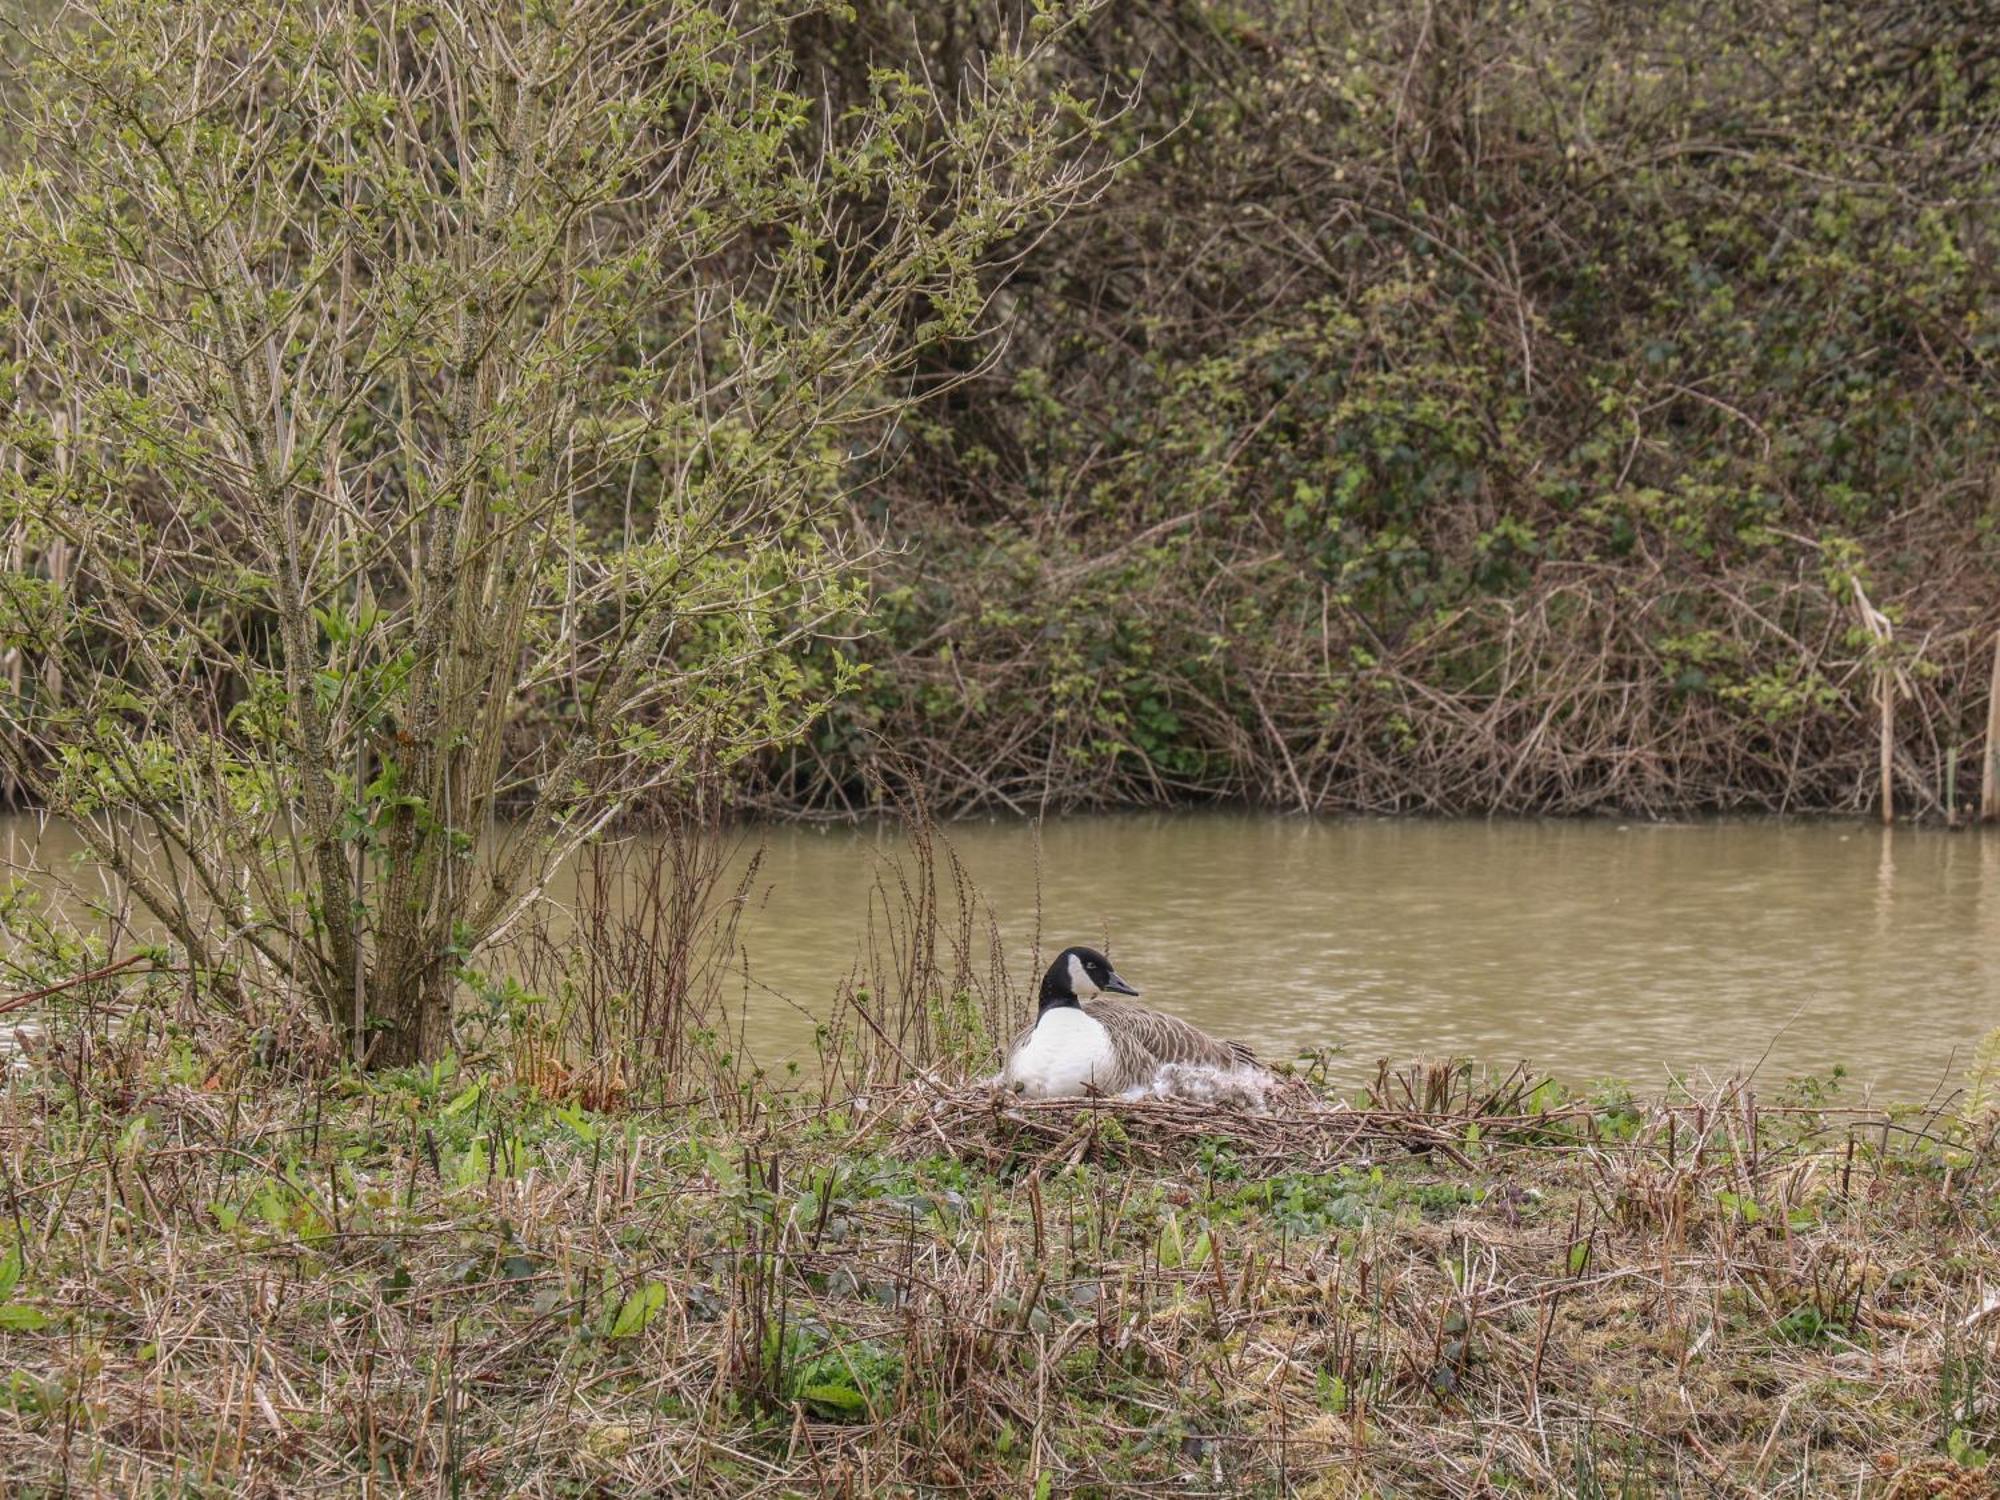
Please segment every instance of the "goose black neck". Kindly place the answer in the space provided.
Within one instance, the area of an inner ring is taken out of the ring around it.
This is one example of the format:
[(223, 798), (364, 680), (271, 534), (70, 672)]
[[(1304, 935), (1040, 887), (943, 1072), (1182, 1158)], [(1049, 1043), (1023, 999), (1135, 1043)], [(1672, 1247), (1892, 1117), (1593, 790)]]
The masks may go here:
[(1064, 1006), (1079, 1006), (1080, 1002), (1072, 986), (1066, 956), (1057, 959), (1046, 972), (1041, 983), (1039, 1002), (1039, 1013)]

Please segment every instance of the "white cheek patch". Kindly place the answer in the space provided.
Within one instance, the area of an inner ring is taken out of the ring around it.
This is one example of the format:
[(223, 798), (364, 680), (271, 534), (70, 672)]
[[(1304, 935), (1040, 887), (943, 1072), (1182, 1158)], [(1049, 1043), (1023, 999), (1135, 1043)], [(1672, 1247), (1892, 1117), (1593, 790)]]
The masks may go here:
[(1090, 978), (1081, 960), (1074, 955), (1070, 955), (1068, 963), (1069, 977), (1072, 992), (1079, 996), (1098, 994), (1099, 988)]

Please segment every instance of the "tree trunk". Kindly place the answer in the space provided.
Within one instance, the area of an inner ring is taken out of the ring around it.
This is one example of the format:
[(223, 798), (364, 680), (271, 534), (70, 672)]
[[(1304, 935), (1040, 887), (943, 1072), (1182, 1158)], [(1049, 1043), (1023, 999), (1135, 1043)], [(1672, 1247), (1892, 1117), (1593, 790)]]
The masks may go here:
[(367, 1050), (371, 1068), (399, 1067), (435, 1061), (450, 1051), (453, 982), (449, 974), (435, 973), (436, 966), (427, 966), (427, 970), (398, 976), (398, 982), (371, 993), (373, 1004)]

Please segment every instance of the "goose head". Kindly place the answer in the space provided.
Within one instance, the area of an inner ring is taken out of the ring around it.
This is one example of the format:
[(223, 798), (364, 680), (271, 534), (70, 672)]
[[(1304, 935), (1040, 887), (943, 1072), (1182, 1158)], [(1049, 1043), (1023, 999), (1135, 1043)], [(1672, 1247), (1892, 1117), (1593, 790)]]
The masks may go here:
[(1102, 993), (1135, 996), (1141, 992), (1126, 982), (1113, 970), (1107, 957), (1096, 950), (1084, 947), (1069, 947), (1058, 954), (1044, 975), (1040, 993), (1040, 1012), (1045, 1013), (1053, 1008), (1079, 1005), (1082, 999)]

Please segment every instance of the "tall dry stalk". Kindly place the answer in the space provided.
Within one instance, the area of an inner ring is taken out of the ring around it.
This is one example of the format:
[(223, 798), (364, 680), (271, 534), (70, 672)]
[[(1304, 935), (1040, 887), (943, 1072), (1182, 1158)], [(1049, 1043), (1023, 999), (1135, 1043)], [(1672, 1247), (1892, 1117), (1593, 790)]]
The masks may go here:
[(896, 798), (898, 845), (878, 856), (870, 887), (868, 915), (858, 962), (839, 990), (824, 1049), (826, 1088), (853, 1094), (893, 1086), (918, 1073), (934, 1071), (955, 1075), (985, 1066), (1025, 1018), (1025, 997), (1016, 996), (996, 916), (981, 898), (966, 866), (919, 796), (909, 792)]
[(1894, 761), (1896, 749), (1895, 706), (1898, 695), (1910, 695), (1913, 691), (1906, 671), (1896, 658), (1894, 626), (1889, 617), (1871, 603), (1859, 578), (1851, 575), (1847, 580), (1860, 626), (1871, 643), (1870, 656), (1873, 695), (1878, 717), (1879, 820), (1886, 827), (1894, 825)]
[(617, 839), (593, 843), (577, 857), (575, 908), (560, 922), (544, 919), (523, 939), (522, 967), (529, 987), (555, 1004), (554, 1041), (568, 1062), (585, 1069), (614, 1070), (640, 1093), (655, 1096), (686, 1085), (712, 1091), (732, 1089), (747, 1062), (741, 1043), (742, 1017), (729, 1009), (729, 991), (741, 980), (746, 959), (738, 936), (742, 917), (752, 903), (764, 852), (752, 833), (726, 822), (712, 784), (707, 796), (684, 800), (646, 819)]
[(1985, 822), (2000, 820), (2000, 632), (1996, 632), (1994, 639), (1993, 661), (1982, 763), (1981, 818)]

